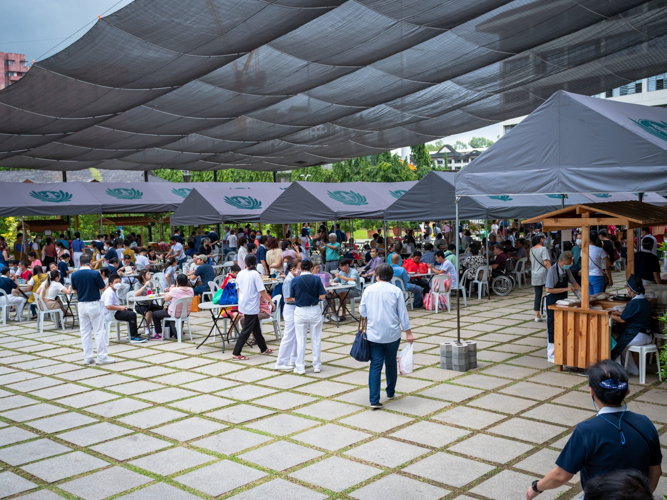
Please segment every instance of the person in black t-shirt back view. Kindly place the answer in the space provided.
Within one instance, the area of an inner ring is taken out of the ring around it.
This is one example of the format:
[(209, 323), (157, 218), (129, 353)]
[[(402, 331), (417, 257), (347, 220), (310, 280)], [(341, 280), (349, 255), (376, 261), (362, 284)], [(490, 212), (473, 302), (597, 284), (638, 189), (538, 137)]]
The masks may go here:
[(599, 234), (600, 238), (602, 241), (604, 251), (607, 253), (610, 263), (615, 263), (614, 254), (614, 247), (613, 242), (609, 239), (608, 235), (607, 230), (603, 228), (604, 229), (600, 229)]

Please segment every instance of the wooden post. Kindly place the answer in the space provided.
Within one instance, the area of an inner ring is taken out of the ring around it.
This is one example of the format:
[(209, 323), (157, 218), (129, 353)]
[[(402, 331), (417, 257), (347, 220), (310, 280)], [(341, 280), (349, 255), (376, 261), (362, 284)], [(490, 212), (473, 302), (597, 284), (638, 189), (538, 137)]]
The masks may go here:
[(78, 232), (79, 230), (79, 216), (77, 215), (75, 215), (75, 231)]
[(581, 291), (581, 306), (582, 310), (589, 310), (589, 240), (590, 226), (582, 226), (582, 237), (581, 260), (581, 276), (582, 280)]

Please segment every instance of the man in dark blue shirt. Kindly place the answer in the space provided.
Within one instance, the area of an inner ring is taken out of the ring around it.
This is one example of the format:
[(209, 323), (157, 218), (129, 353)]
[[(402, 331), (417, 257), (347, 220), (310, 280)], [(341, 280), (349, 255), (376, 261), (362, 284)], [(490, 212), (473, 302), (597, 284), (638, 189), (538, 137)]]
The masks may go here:
[(220, 239), (218, 234), (215, 232), (214, 228), (210, 228), (209, 234), (208, 232), (206, 236), (210, 239), (210, 240), (212, 244), (215, 244)]
[(200, 284), (194, 288), (194, 293), (197, 295), (201, 295), (202, 293), (210, 291), (209, 282), (213, 282), (215, 278), (215, 271), (212, 266), (208, 264), (208, 256), (201, 254), (194, 257), (195, 264), (198, 266), (195, 271), (190, 271), (190, 279), (193, 280), (198, 277), (200, 280)]
[(61, 283), (65, 284), (65, 279), (69, 273), (69, 267), (68, 263), (69, 259), (69, 254), (66, 252), (61, 255), (60, 260), (58, 263), (58, 269), (60, 273), (60, 277)]
[[(0, 298), (0, 303), (6, 299), (7, 305), (15, 306), (16, 310), (15, 320), (19, 321), (22, 319), (23, 311), (26, 302), (26, 298), (13, 295), (12, 290), (17, 289), (18, 286), (14, 280), (9, 277), (10, 271), (9, 267), (2, 267), (0, 270), (0, 289), (4, 291), (7, 295), (3, 298)], [(9, 312), (8, 310), (4, 313), (8, 316)]]
[(313, 265), (311, 261), (303, 261), (301, 265), (302, 270), (301, 275), (292, 280), (292, 294), (295, 300), (294, 323), (297, 342), (297, 359), (295, 365), (294, 373), (304, 375), (305, 371), (305, 354), (308, 328), (310, 329), (311, 345), (313, 360), (313, 368), (315, 373), (320, 373), (321, 369), (320, 353), (321, 349), (321, 337), (323, 320), (320, 302), (326, 298), (326, 291), (320, 278), (311, 274)]
[(77, 268), (81, 265), (79, 260), (81, 255), (82, 255), (85, 248), (85, 244), (83, 242), (80, 238), (80, 233), (75, 231), (75, 239), (73, 240), (71, 245), (73, 262), (74, 262), (74, 267)]
[[(78, 302), (78, 311), (81, 337), (84, 356), (84, 364), (89, 365), (96, 364), (101, 365), (115, 363), (114, 359), (108, 357), (104, 324), (104, 314), (105, 308), (100, 300), (101, 296), (100, 292), (106, 286), (100, 272), (90, 269), (91, 255), (83, 254), (80, 260), (81, 268), (72, 274), (71, 279), (72, 289), (77, 292)], [(93, 349), (92, 330), (94, 332), (97, 349), (97, 361), (95, 361)]]
[(269, 269), (266, 261), (267, 251), (265, 244), (267, 243), (268, 238), (266, 235), (262, 235), (260, 239), (260, 244), (257, 250), (256, 256), (258, 264), (262, 265), (265, 275), (270, 275), (270, 269)]
[(105, 254), (104, 255), (104, 260), (106, 260), (108, 265), (110, 263), (113, 258), (118, 258), (118, 255), (114, 246), (112, 242), (111, 241), (107, 241), (106, 243), (108, 248)]
[[(635, 275), (631, 275), (626, 284), (626, 290), (631, 299), (627, 304), (622, 313), (618, 311), (612, 311), (611, 317), (615, 322), (611, 330), (617, 335), (617, 343), (611, 353), (611, 359), (615, 360), (622, 354), (629, 345), (643, 345), (652, 342), (651, 327), (651, 322), (652, 310), (649, 302), (643, 295), (645, 291), (640, 279), (636, 279)], [(628, 367), (631, 374), (637, 369), (632, 362), (634, 370)]]

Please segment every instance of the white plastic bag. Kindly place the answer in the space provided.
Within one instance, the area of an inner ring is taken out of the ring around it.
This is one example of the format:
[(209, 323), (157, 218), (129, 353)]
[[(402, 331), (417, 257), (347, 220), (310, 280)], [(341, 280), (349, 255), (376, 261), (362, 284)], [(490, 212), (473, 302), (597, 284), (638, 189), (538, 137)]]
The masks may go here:
[(401, 350), (398, 357), (399, 369), (399, 373), (402, 375), (412, 373), (414, 367), (413, 348), (413, 343), (408, 343), (406, 347)]

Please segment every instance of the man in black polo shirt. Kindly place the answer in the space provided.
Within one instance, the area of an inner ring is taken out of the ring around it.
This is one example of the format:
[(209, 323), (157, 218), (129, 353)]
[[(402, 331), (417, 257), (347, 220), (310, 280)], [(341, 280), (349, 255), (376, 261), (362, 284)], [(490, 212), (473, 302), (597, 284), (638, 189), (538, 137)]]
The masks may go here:
[(97, 365), (115, 363), (114, 359), (108, 357), (104, 327), (104, 306), (100, 300), (100, 291), (106, 287), (100, 272), (90, 269), (91, 256), (84, 254), (80, 260), (81, 268), (70, 276), (72, 288), (77, 292), (78, 300), (78, 311), (81, 337), (84, 354), (84, 364), (89, 365), (95, 364), (92, 336), (92, 331), (94, 331), (97, 348)]
[(312, 261), (303, 261), (301, 265), (302, 271), (300, 275), (292, 280), (292, 291), (295, 301), (294, 322), (297, 344), (297, 359), (295, 365), (294, 374), (305, 375), (305, 354), (308, 332), (310, 328), (311, 346), (313, 361), (312, 365), (315, 373), (320, 373), (321, 369), (320, 353), (321, 349), (321, 339), (323, 319), (320, 303), (326, 296), (326, 291), (320, 278), (311, 274), (312, 266)]

